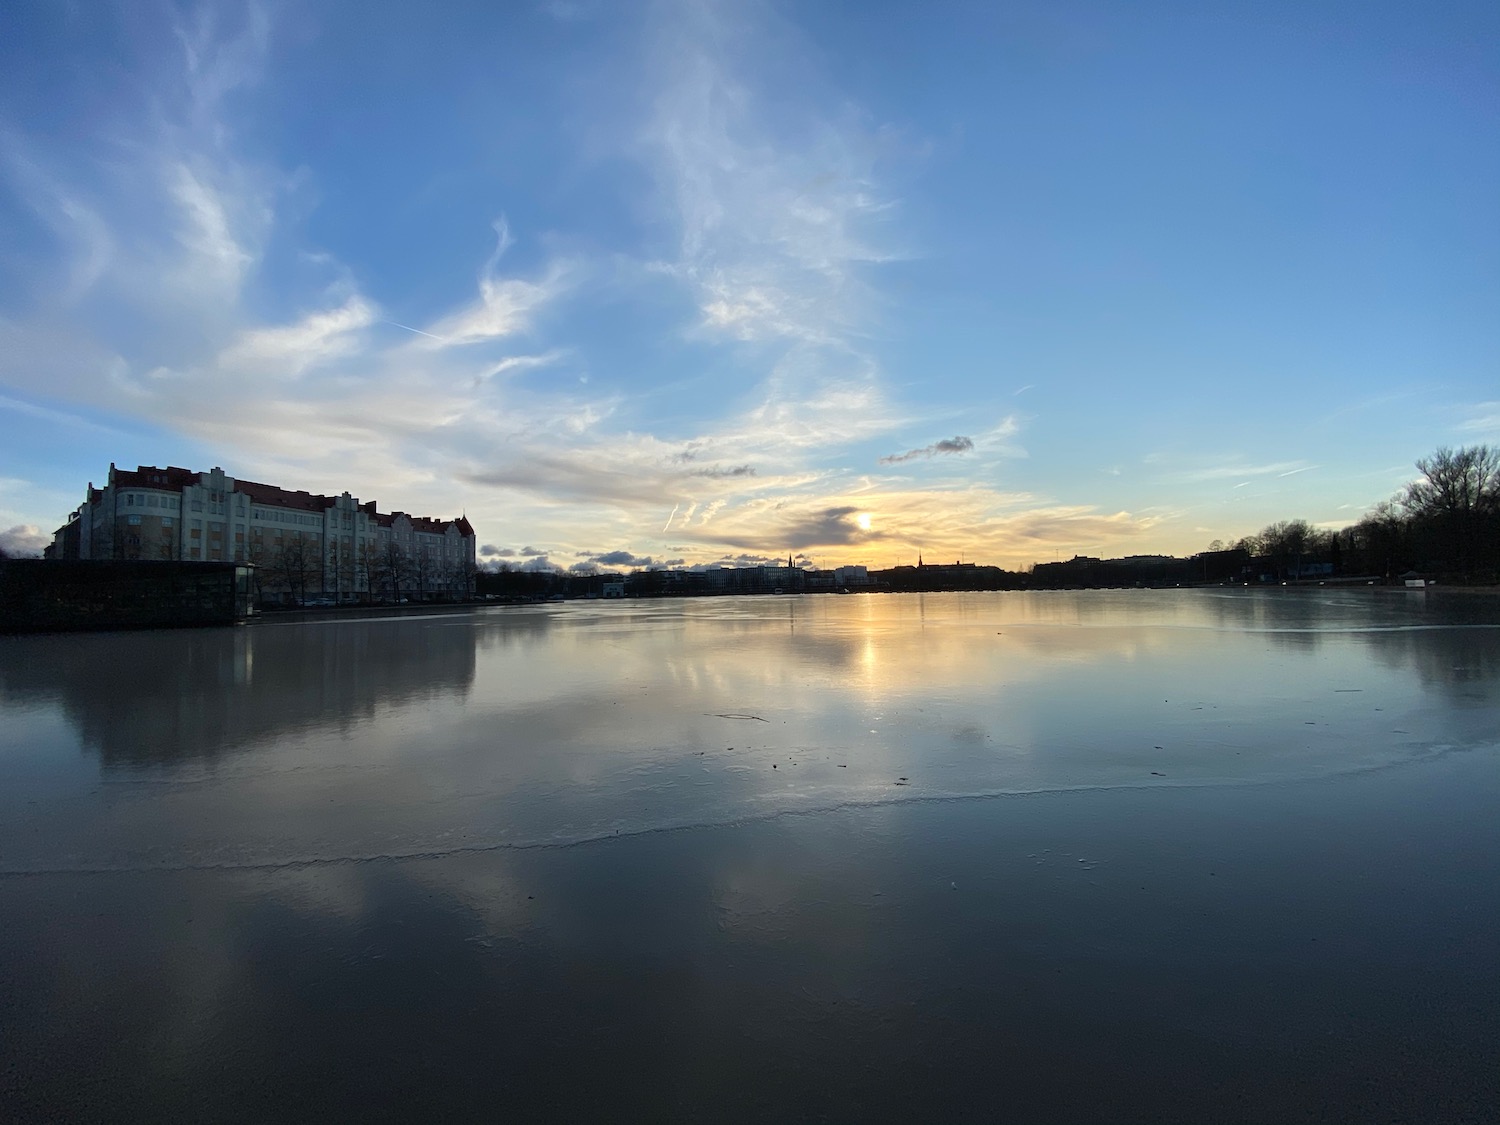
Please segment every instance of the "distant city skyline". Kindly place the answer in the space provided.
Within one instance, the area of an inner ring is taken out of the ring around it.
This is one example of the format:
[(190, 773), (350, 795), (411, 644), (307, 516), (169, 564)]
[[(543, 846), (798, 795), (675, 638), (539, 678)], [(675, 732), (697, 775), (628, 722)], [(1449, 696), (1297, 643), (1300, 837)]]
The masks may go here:
[(234, 474), (334, 493), (352, 487), (393, 509), (467, 513), (487, 562), (600, 568), (800, 559), (819, 567), (963, 560), (1014, 568), (1071, 556), (1188, 555), (1286, 518), (1344, 527), (1401, 487), (1433, 448), (1500, 442), (1500, 14), (1494, 3), (822, 5), (733, 2), (455, 4), (416, 19), (395, 3), (66, 5), (24, 0), (0, 14), (0, 548), (40, 551), (103, 465), (223, 465)]

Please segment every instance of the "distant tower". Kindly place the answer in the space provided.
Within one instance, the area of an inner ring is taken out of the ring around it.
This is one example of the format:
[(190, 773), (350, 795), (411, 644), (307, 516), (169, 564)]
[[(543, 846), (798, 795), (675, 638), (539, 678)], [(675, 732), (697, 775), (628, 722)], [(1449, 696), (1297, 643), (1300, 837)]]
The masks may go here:
[(787, 561), (787, 569), (790, 570), (793, 568), (793, 560), (792, 555), (793, 554), (789, 553)]
[(919, 557), (918, 568), (922, 568), (924, 565), (921, 554), (919, 552)]

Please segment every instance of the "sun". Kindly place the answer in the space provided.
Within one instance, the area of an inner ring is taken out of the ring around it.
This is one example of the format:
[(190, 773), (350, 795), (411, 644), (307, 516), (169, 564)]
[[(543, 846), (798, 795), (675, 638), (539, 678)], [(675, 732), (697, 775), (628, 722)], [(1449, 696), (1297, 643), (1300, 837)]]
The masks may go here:
[(869, 531), (871, 527), (871, 517), (869, 513), (865, 512), (860, 512), (856, 518), (856, 522), (859, 528), (864, 531)]

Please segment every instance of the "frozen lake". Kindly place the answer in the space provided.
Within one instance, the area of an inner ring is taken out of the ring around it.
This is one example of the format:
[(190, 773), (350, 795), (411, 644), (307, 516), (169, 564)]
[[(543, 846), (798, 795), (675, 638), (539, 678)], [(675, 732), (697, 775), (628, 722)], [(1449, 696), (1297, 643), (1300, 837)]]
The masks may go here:
[(1289, 1117), (1487, 1120), (1500, 1106), (1500, 597), (1457, 592), (1224, 590), (782, 597), (565, 604), (169, 632), (0, 639), (0, 1118), (208, 1119), (954, 1119), (1012, 1113), (1026, 1120), (1251, 1120)]

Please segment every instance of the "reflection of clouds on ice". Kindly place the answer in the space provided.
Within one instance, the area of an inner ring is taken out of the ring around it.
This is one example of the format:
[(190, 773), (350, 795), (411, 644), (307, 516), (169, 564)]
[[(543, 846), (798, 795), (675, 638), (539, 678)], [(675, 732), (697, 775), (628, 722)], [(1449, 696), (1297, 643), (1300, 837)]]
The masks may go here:
[(1300, 592), (1123, 591), (1089, 593), (762, 598), (586, 604), (241, 630), (34, 639), (0, 648), (0, 693), (24, 709), (28, 743), (81, 745), (97, 753), (102, 772), (58, 765), (54, 791), (27, 805), (0, 785), (1, 845), (12, 869), (277, 864), (483, 851), (932, 797), (1156, 784), (1208, 784), (1308, 776), (1381, 764), (1434, 745), (1469, 745), (1482, 737), (1500, 679), (1492, 630), (1444, 627), (1440, 604), (1370, 596), (1306, 597)]

